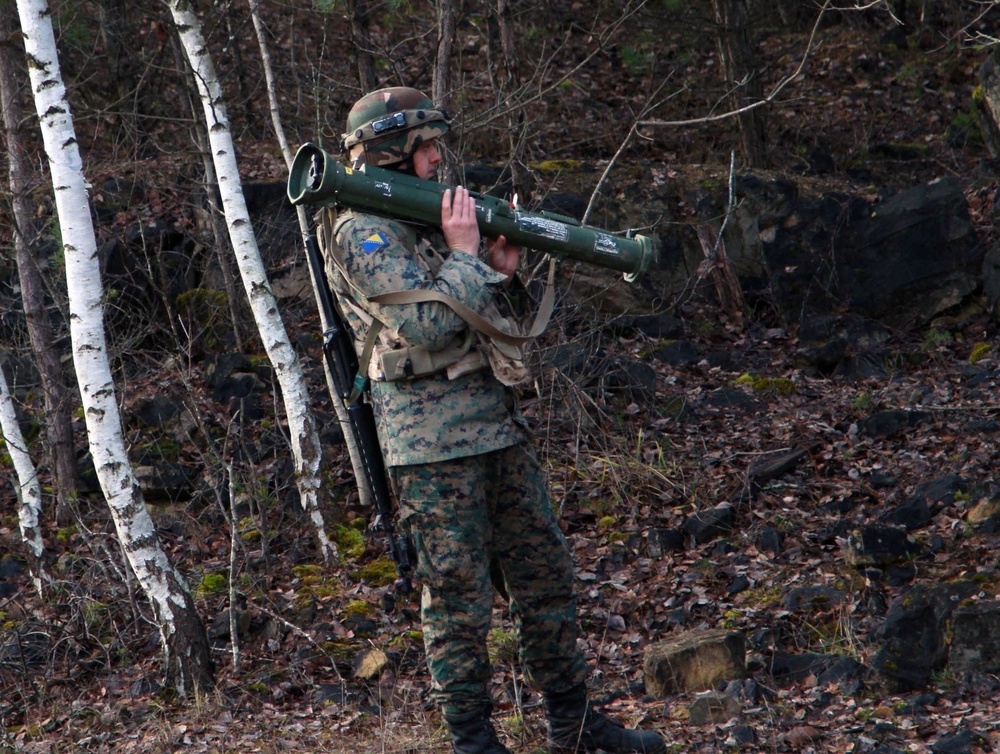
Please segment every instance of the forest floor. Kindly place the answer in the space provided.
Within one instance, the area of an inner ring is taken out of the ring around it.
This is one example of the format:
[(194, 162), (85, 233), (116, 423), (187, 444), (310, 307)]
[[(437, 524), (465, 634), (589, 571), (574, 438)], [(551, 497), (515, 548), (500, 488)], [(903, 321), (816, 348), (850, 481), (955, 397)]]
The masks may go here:
[[(727, 722), (694, 726), (688, 718), (693, 694), (656, 699), (643, 694), (642, 659), (646, 646), (679, 630), (722, 627), (778, 637), (784, 650), (841, 653), (869, 665), (878, 646), (873, 601), (890, 601), (915, 584), (973, 576), (983, 580), (983, 599), (1000, 599), (997, 537), (976, 533), (965, 519), (974, 498), (944, 507), (918, 537), (937, 546), (910, 583), (873, 585), (843, 560), (850, 530), (892, 509), (922, 485), (953, 473), (972, 491), (996, 486), (1000, 366), (996, 318), (983, 311), (941, 320), (925, 331), (897, 333), (895, 366), (869, 378), (816, 377), (801, 368), (795, 334), (768, 320), (736, 332), (708, 299), (692, 298), (675, 310), (699, 354), (727, 354), (674, 368), (658, 361), (655, 401), (618, 403), (582, 391), (550, 371), (524, 397), (578, 569), (582, 642), (593, 669), (593, 695), (618, 719), (661, 731), (671, 752), (981, 752), (1000, 750), (998, 684), (940, 673), (929, 688), (895, 693), (873, 679), (852, 695), (807, 679), (777, 688), (763, 670), (759, 650), (750, 650), (750, 673), (774, 694)], [(414, 596), (392, 598), (365, 570), (384, 556), (381, 538), (353, 536), (370, 516), (357, 506), (347, 461), (337, 447), (328, 472), (343, 563), (323, 570), (306, 523), (281, 494), (232, 540), (226, 510), (214, 505), (160, 507), (154, 514), (167, 551), (190, 579), (214, 640), (217, 689), (193, 701), (177, 699), (159, 685), (160, 653), (149, 611), (124, 569), (120, 546), (99, 500), (85, 500), (76, 526), (49, 525), (46, 540), (58, 580), (55, 597), (42, 604), (10, 557), (0, 578), (18, 588), (0, 599), (0, 752), (311, 752), (412, 754), (449, 751), (446, 735), (430, 703)], [(984, 52), (930, 27), (910, 36), (905, 50), (882, 39), (887, 26), (842, 22), (820, 33), (809, 64), (771, 113), (774, 172), (808, 179), (826, 154), (835, 164), (821, 179), (841, 189), (876, 196), (949, 174), (966, 179), (971, 210), (986, 243), (991, 243), (995, 166), (975, 136), (972, 96)], [(598, 171), (617, 152), (623, 133), (592, 126), (593, 112), (634, 114), (643, 108), (653, 82), (676, 70), (675, 94), (661, 113), (672, 120), (702, 114), (714, 106), (710, 43), (696, 55), (646, 17), (644, 44), (620, 45), (600, 56), (535, 119), (538, 158), (584, 160)], [(649, 532), (677, 527), (691, 511), (745, 499), (750, 464), (768, 454), (795, 448), (808, 450), (797, 469), (759, 490), (727, 544), (692, 545), (660, 555), (649, 550)], [(509, 621), (498, 598), (492, 645), (497, 726), (514, 754), (542, 751), (545, 728), (537, 696), (523, 688)], [(708, 164), (724, 171), (735, 142), (732, 128), (709, 123), (682, 128), (649, 128), (619, 159), (676, 176), (695, 176)], [(902, 437), (868, 438), (857, 433), (858, 422), (878, 409), (920, 406), (931, 418)], [(795, 70), (809, 36), (807, 32), (763, 38), (773, 80)], [(835, 585), (848, 591), (845, 600), (805, 616), (787, 608), (783, 595), (802, 585)], [(315, 312), (303, 311), (288, 326), (316, 386), (322, 385)], [(271, 145), (247, 141), (239, 146), (258, 179), (284, 180)], [(237, 647), (228, 641), (229, 596), (210, 576), (230, 573), (232, 555), (239, 587)], [(641, 358), (663, 344), (636, 332), (623, 332), (604, 349)], [(21, 555), (16, 519), (7, 514), (0, 529), (0, 554)], [(132, 397), (177, 379), (166, 368), (129, 384)], [(768, 525), (786, 533), (781, 551), (759, 549), (757, 535)], [(964, 748), (947, 748), (941, 737), (967, 731)], [(969, 359), (980, 342), (992, 346), (973, 366)], [(317, 390), (316, 411), (329, 416), (329, 401)], [(193, 398), (210, 415), (212, 402), (201, 393)], [(711, 401), (720, 389), (743, 400)], [(754, 740), (744, 742), (738, 726), (750, 726)], [(4, 511), (15, 509), (4, 482)], [(266, 479), (275, 469), (263, 463), (256, 472)]]

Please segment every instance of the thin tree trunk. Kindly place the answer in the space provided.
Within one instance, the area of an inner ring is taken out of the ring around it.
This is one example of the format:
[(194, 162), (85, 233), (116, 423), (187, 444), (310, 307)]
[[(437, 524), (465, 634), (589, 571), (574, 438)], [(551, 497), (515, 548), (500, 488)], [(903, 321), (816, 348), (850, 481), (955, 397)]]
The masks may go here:
[(30, 166), (21, 137), (21, 125), (25, 120), (18, 89), (22, 77), (21, 68), (14, 61), (23, 51), (16, 51), (10, 41), (16, 24), (14, 20), (15, 8), (6, 4), (0, 7), (0, 109), (3, 113), (14, 227), (14, 244), (22, 302), (30, 340), (41, 378), (45, 413), (45, 453), (52, 471), (56, 506), (56, 517), (62, 524), (72, 520), (71, 507), (76, 497), (78, 475), (71, 419), (71, 393), (66, 384), (59, 355), (45, 305), (45, 286), (32, 249), (36, 232), (33, 220), (28, 181)]
[(37, 592), (40, 598), (44, 599), (43, 585), (50, 580), (44, 569), (44, 546), (39, 525), (42, 510), (41, 491), (36, 470), (32, 462), (17, 420), (16, 410), (2, 368), (0, 368), (0, 431), (5, 449), (12, 459), (17, 477), (16, 490), (19, 502), (18, 517), (22, 540), (29, 551), (28, 566)]
[(525, 200), (529, 200), (533, 188), (526, 158), (525, 117), (524, 109), (516, 103), (520, 82), (520, 69), (515, 40), (515, 33), (512, 15), (512, 0), (490, 0), (490, 27), (489, 47), (491, 59), (489, 66), (499, 105), (507, 111), (505, 127), (509, 149), (509, 162), (514, 193)]
[(375, 68), (373, 49), (370, 31), (371, 13), (368, 0), (352, 0), (349, 5), (353, 50), (355, 56), (358, 79), (362, 92), (368, 93), (378, 88), (378, 79)]
[[(346, 406), (339, 397), (328, 364), (324, 358), (324, 368), (328, 391), (344, 435), (346, 445), (359, 492), (360, 503), (364, 506), (374, 508), (374, 497), (366, 476), (362, 457), (354, 435), (349, 429), (350, 421)], [(258, 13), (259, 0), (248, 0), (250, 7), (263, 65), (267, 87), (272, 124), (287, 165), (290, 169), (293, 159), (293, 154), (282, 123), (270, 55), (266, 40), (266, 31)], [(296, 209), (300, 231), (304, 239), (309, 234), (309, 224), (304, 206), (298, 205)], [(331, 324), (326, 318), (326, 314), (320, 302), (319, 292), (313, 289), (324, 332), (328, 330)]]
[(120, 539), (131, 566), (152, 607), (165, 652), (167, 681), (182, 694), (210, 688), (212, 679), (212, 663), (205, 629), (183, 577), (173, 568), (162, 548), (128, 460), (107, 352), (102, 305), (103, 296), (96, 240), (78, 144), (58, 61), (50, 11), (45, 0), (18, 0), (17, 4), (35, 104), (51, 174), (55, 204), (62, 236), (74, 359), (94, 465)]
[[(763, 89), (758, 72), (759, 56), (751, 43), (748, 22), (747, 0), (713, 0), (713, 7), (717, 26), (718, 42), (723, 71), (727, 83), (731, 88), (730, 99), (732, 107), (736, 110), (763, 99)], [(763, 108), (756, 108), (738, 115), (742, 149), (749, 168), (768, 168), (766, 144), (766, 129)]]
[(738, 332), (743, 332), (746, 318), (746, 307), (740, 283), (728, 259), (723, 239), (711, 225), (699, 224), (696, 231), (705, 259), (699, 266), (699, 276), (710, 273), (721, 306), (735, 326)]
[(289, 340), (263, 267), (242, 189), (231, 131), (218, 77), (203, 38), (200, 20), (183, 0), (166, 0), (171, 12), (200, 94), (225, 217), (243, 283), (261, 338), (279, 382), (288, 422), (300, 501), (310, 520), (324, 561), (329, 562), (337, 557), (336, 549), (327, 536), (318, 498), (321, 449), (315, 419), (310, 409), (310, 399), (301, 365)]
[(447, 110), (450, 105), (451, 91), (451, 56), (454, 48), (456, 33), (456, 4), (450, 0), (437, 0), (436, 5), (437, 27), (438, 38), (432, 83), (432, 98), (437, 105)]
[[(437, 31), (438, 35), (436, 54), (432, 76), (432, 87), (431, 96), (437, 106), (447, 111), (451, 106), (452, 80), (451, 73), (451, 59), (456, 37), (456, 28), (457, 4), (451, 0), (436, 0)], [(454, 159), (450, 153), (445, 153), (439, 171), (440, 180), (445, 183), (454, 183), (456, 170)]]

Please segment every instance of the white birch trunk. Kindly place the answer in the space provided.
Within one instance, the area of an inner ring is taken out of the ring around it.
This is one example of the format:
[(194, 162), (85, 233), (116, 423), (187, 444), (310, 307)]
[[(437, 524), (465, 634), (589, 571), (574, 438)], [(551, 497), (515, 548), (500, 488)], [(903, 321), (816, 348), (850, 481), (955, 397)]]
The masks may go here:
[[(362, 458), (354, 434), (350, 428), (350, 419), (343, 401), (338, 394), (327, 362), (324, 358), (324, 370), (329, 394), (343, 432), (345, 443), (357, 484), (360, 505), (366, 508), (372, 508), (375, 504), (373, 493), (366, 477)], [(293, 161), (293, 154), (281, 121), (271, 60), (265, 38), (265, 30), (258, 12), (259, 0), (248, 0), (263, 64), (271, 118), (286, 164), (290, 168)], [(297, 218), (304, 243), (309, 233), (309, 223), (304, 206), (300, 205), (296, 207)], [(314, 288), (314, 293), (323, 329), (325, 333), (331, 326), (321, 304), (319, 291)]]
[(39, 525), (42, 509), (42, 495), (35, 467), (31, 459), (17, 420), (15, 407), (2, 369), (0, 369), (0, 430), (6, 449), (12, 460), (17, 478), (16, 489), (19, 501), (18, 516), (22, 539), (31, 555), (29, 568), (39, 598), (44, 598), (43, 584), (49, 580), (43, 565), (44, 546)]
[(243, 194), (233, 140), (218, 78), (204, 41), (199, 20), (186, 0), (166, 0), (194, 75), (203, 106), (223, 209), (241, 276), (262, 341), (278, 379), (287, 416), (301, 504), (311, 520), (324, 562), (337, 558), (336, 548), (327, 536), (319, 502), (321, 447), (304, 375), (300, 363), (287, 335), (265, 272)]
[(34, 99), (51, 174), (64, 254), (74, 363), (80, 389), (91, 452), (98, 478), (128, 560), (153, 609), (163, 643), (168, 681), (182, 693), (210, 686), (211, 663), (206, 634), (184, 579), (174, 568), (163, 551), (128, 460), (105, 341), (100, 270), (88, 196), (79, 149), (58, 61), (50, 13), (46, 0), (17, 0)]

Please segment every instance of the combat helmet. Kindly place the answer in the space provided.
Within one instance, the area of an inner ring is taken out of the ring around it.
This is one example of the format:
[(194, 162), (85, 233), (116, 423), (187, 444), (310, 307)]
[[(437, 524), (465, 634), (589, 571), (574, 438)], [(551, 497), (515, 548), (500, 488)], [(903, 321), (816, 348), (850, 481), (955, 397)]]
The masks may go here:
[(449, 116), (420, 91), (409, 87), (389, 87), (367, 94), (355, 103), (347, 117), (347, 131), (342, 136), (341, 147), (353, 164), (360, 158), (367, 164), (383, 167), (395, 165), (408, 159), (423, 142), (440, 136), (449, 129)]

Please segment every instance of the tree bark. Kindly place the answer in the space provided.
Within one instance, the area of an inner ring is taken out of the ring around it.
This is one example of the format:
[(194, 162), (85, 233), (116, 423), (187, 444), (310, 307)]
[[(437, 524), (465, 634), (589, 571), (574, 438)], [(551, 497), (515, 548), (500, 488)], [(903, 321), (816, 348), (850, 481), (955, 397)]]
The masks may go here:
[[(763, 100), (763, 89), (758, 73), (758, 55), (750, 39), (748, 20), (747, 0), (712, 0), (717, 28), (719, 52), (725, 79), (731, 88), (730, 101), (734, 111)], [(762, 107), (738, 114), (743, 155), (749, 168), (768, 168), (765, 120)]]
[[(456, 35), (457, 4), (449, 0), (435, 0), (438, 37), (432, 77), (431, 97), (437, 106), (450, 113), (452, 89), (451, 61)], [(457, 168), (454, 154), (446, 149), (442, 154), (442, 160), (438, 170), (439, 178), (444, 183), (453, 184), (459, 182), (456, 178)]]
[(66, 524), (72, 519), (71, 508), (76, 496), (78, 476), (71, 419), (71, 393), (66, 384), (61, 362), (45, 303), (45, 285), (32, 249), (37, 238), (29, 191), (30, 166), (20, 134), (21, 124), (25, 122), (18, 84), (22, 79), (19, 67), (13, 61), (22, 51), (16, 52), (10, 41), (14, 30), (14, 6), (0, 6), (0, 109), (3, 113), (14, 228), (14, 244), (22, 302), (30, 340), (41, 378), (45, 415), (45, 455), (52, 471), (57, 520)]
[(77, 139), (58, 60), (50, 12), (46, 0), (17, 0), (35, 105), (51, 174), (55, 204), (62, 236), (70, 312), (70, 333), (92, 456), (97, 475), (128, 560), (152, 607), (165, 652), (167, 681), (182, 694), (211, 687), (212, 663), (206, 633), (186, 583), (164, 554), (128, 460), (106, 345), (102, 304), (103, 295), (96, 240)]
[(706, 224), (698, 224), (696, 231), (705, 259), (699, 266), (698, 275), (711, 274), (717, 296), (722, 307), (740, 333), (744, 330), (746, 318), (746, 306), (739, 280), (728, 260), (724, 242), (714, 228)]
[[(349, 430), (350, 420), (346, 407), (339, 396), (327, 361), (323, 359), (324, 370), (328, 391), (344, 436), (359, 494), (359, 500), (362, 506), (374, 510), (375, 506), (374, 494), (367, 480), (363, 459), (354, 434)], [(248, 0), (260, 50), (266, 80), (272, 123), (286, 164), (290, 169), (293, 159), (293, 154), (282, 123), (270, 55), (262, 22), (257, 11), (259, 0)], [(303, 240), (309, 235), (309, 224), (304, 206), (298, 205), (296, 209), (297, 218)], [(318, 291), (313, 288), (323, 331), (328, 331), (331, 325), (321, 304)]]
[(218, 77), (204, 40), (199, 20), (187, 3), (180, 0), (167, 1), (200, 94), (225, 217), (246, 294), (265, 348), (277, 376), (285, 407), (296, 471), (296, 480), (302, 506), (310, 519), (321, 554), (326, 563), (337, 558), (336, 548), (328, 538), (318, 500), (321, 451), (317, 426), (310, 408), (310, 399), (301, 365), (290, 342), (262, 263), (243, 194), (232, 135)]
[(371, 12), (369, 7), (368, 0), (352, 0), (349, 4), (352, 39), (359, 84), (362, 92), (365, 93), (376, 90), (379, 86), (374, 63), (373, 46), (370, 33)]
[(527, 166), (526, 149), (525, 116), (524, 108), (516, 102), (521, 82), (519, 60), (516, 47), (514, 24), (512, 17), (512, 0), (490, 0), (490, 33), (489, 37), (490, 63), (489, 67), (499, 106), (505, 109), (506, 140), (509, 148), (508, 157), (514, 193), (526, 201), (530, 199), (533, 188), (530, 171)]
[(44, 569), (44, 545), (39, 524), (42, 510), (41, 491), (36, 470), (32, 462), (17, 419), (16, 410), (2, 368), (0, 368), (0, 431), (5, 449), (11, 457), (17, 477), (16, 490), (19, 502), (18, 517), (22, 539), (29, 552), (28, 565), (38, 596), (44, 600), (43, 585), (50, 580)]

